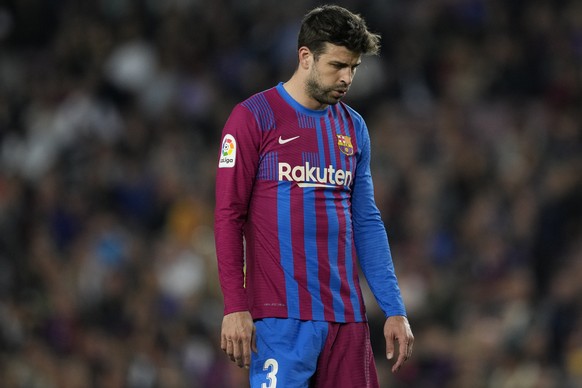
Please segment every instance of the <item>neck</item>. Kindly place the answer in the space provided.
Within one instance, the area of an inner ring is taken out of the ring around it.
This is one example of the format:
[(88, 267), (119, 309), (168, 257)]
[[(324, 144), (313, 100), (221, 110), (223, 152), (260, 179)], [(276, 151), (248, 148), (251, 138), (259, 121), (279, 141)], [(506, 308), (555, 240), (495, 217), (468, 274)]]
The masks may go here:
[(314, 99), (307, 94), (305, 84), (305, 80), (296, 72), (288, 81), (283, 84), (285, 89), (293, 99), (306, 108), (314, 110), (322, 110), (327, 108), (328, 104), (323, 104)]

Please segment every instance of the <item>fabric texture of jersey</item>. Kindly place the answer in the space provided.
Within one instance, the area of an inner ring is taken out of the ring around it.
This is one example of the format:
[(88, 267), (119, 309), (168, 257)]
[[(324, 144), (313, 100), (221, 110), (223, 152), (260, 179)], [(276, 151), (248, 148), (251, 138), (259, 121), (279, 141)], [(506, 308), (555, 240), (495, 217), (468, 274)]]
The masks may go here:
[(274, 88), (256, 94), (235, 107), (224, 127), (216, 181), (215, 234), (219, 276), (225, 304), (225, 313), (249, 310), (253, 318), (275, 317), (334, 322), (360, 322), (366, 320), (357, 267), (358, 262), (375, 297), (386, 316), (406, 315), (394, 270), (385, 228), (374, 200), (370, 164), (370, 146), (368, 130), (361, 116), (342, 102), (320, 110), (310, 110), (297, 103), (280, 84)]

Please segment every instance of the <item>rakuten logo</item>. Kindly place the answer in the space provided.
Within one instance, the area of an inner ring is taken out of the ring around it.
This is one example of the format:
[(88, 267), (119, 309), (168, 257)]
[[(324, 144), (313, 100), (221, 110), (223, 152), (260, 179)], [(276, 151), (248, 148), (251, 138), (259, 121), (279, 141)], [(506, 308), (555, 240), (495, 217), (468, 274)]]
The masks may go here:
[(294, 182), (298, 182), (298, 187), (326, 187), (349, 186), (352, 181), (352, 172), (340, 169), (336, 170), (331, 164), (327, 168), (313, 167), (307, 162), (303, 165), (291, 167), (291, 165), (287, 163), (278, 163), (278, 176), (279, 180), (285, 180)]

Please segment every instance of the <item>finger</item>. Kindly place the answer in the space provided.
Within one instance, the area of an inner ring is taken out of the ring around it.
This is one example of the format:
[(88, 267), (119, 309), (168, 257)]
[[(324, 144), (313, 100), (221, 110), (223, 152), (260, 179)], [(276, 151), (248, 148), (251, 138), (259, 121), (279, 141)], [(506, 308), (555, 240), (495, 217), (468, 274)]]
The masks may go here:
[(249, 341), (242, 343), (242, 361), (245, 368), (248, 369), (250, 368), (251, 354), (251, 348), (250, 341)]
[(244, 366), (243, 361), (243, 345), (242, 341), (239, 340), (234, 343), (233, 352), (233, 357), (235, 362), (239, 367), (243, 367)]
[(221, 338), (221, 342), (220, 346), (222, 350), (226, 353), (227, 351), (227, 340), (226, 336), (222, 335)]
[(408, 351), (409, 345), (408, 341), (402, 340), (400, 340), (399, 343), (399, 356), (398, 360), (401, 360), (399, 359), (403, 358), (405, 362), (408, 359), (409, 355)]
[(409, 358), (409, 345), (408, 341), (399, 341), (399, 355), (397, 361), (394, 365), (392, 369), (393, 372), (397, 372), (401, 367), (404, 362)]
[(251, 343), (252, 351), (256, 353), (258, 353), (256, 342), (256, 331), (254, 327), (253, 328), (251, 340)]
[(393, 338), (387, 338), (386, 341), (386, 351), (387, 359), (391, 360), (393, 358), (394, 354), (394, 349)]
[(234, 354), (234, 344), (232, 340), (230, 339), (227, 340), (226, 353), (229, 357), (231, 361), (235, 361)]
[(392, 368), (392, 372), (395, 373), (399, 371), (401, 367), (405, 360), (406, 355), (402, 353), (400, 353), (398, 357), (397, 362), (394, 364)]

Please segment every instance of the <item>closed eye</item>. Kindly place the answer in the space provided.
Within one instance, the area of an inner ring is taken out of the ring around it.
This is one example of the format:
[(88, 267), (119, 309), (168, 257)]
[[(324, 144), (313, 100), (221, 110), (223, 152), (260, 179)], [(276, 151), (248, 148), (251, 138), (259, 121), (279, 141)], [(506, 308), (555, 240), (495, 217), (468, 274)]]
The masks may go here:
[(343, 68), (351, 67), (351, 70), (355, 72), (356, 68), (361, 64), (359, 63), (355, 64), (351, 66), (349, 64), (340, 62), (332, 62), (331, 65), (338, 70), (345, 69)]

